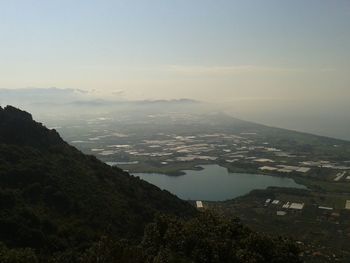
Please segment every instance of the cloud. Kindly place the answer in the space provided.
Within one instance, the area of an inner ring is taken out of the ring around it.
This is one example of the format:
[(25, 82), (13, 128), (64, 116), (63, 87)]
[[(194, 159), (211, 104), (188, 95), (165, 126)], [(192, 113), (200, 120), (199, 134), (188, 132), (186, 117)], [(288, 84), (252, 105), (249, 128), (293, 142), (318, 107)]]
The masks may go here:
[(107, 89), (103, 88), (101, 89), (92, 89), (88, 91), (88, 94), (90, 99), (93, 98), (97, 99), (100, 98), (118, 98), (118, 99), (122, 98), (125, 92), (125, 90), (123, 89)]
[(310, 69), (302, 68), (280, 67), (261, 66), (251, 65), (222, 66), (196, 66), (174, 65), (167, 65), (162, 67), (163, 71), (167, 71), (181, 74), (194, 75), (204, 75), (219, 76), (232, 75), (246, 73), (284, 73), (301, 72), (299, 73), (308, 72), (331, 72), (336, 70), (332, 68)]
[(120, 89), (112, 91), (112, 94), (115, 95), (120, 96), (124, 94), (122, 93), (126, 92), (122, 89)]
[(113, 72), (113, 74), (119, 73), (122, 74), (136, 74), (165, 73), (169, 73), (181, 75), (190, 75), (199, 76), (203, 75), (210, 76), (226, 76), (242, 74), (255, 74), (262, 73), (266, 74), (289, 73), (314, 73), (333, 72), (338, 69), (332, 68), (317, 68), (311, 67), (307, 68), (303, 67), (287, 67), (263, 65), (252, 65), (248, 64), (238, 65), (210, 65), (206, 66), (198, 65), (188, 65), (166, 64), (161, 65), (150, 65), (136, 66), (126, 65), (115, 67), (117, 66), (105, 66), (107, 65), (97, 66), (93, 67), (94, 70), (98, 69), (104, 72)]

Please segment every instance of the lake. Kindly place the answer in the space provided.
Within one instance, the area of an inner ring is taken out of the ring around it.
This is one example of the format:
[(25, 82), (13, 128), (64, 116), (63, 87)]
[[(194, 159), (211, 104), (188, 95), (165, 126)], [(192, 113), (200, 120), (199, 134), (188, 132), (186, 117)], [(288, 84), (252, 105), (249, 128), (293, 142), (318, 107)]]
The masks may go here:
[(264, 189), (270, 186), (306, 189), (305, 186), (295, 183), (295, 181), (289, 178), (276, 177), (264, 175), (237, 173), (231, 173), (225, 168), (218, 165), (202, 165), (203, 170), (198, 171), (192, 170), (185, 170), (185, 175), (181, 176), (168, 176), (163, 174), (147, 173), (134, 173), (135, 176), (138, 176), (146, 181), (155, 185), (162, 189), (165, 189), (181, 198), (185, 200), (195, 200), (222, 201), (244, 195), (255, 189)]

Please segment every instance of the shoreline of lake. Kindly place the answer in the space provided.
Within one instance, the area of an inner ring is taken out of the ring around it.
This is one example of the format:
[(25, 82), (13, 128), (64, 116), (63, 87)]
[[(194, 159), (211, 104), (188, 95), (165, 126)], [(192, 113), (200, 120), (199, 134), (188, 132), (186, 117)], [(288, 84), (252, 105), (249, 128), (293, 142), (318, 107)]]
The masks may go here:
[(184, 176), (169, 176), (165, 174), (155, 173), (133, 173), (133, 175), (138, 177), (172, 193), (184, 200), (195, 200), (218, 201), (223, 201), (231, 199), (247, 194), (251, 191), (257, 189), (265, 189), (269, 187), (283, 187), (303, 189), (308, 189), (305, 186), (297, 183), (292, 179), (287, 177), (281, 177), (262, 174), (232, 173), (225, 167), (214, 164), (208, 165), (201, 165), (196, 168), (202, 168), (199, 170), (183, 170)]

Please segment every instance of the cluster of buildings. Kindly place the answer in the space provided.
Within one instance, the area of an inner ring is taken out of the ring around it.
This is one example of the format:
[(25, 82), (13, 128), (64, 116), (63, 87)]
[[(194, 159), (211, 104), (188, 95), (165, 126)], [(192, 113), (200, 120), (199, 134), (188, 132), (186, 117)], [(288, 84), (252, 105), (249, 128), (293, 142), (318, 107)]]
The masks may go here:
[[(275, 152), (283, 153), (276, 148), (268, 147), (268, 143), (263, 143), (263, 145), (254, 145), (254, 141), (238, 135), (221, 133), (201, 134), (194, 136), (182, 136), (174, 134), (167, 135), (162, 133), (156, 135), (156, 139), (141, 138), (138, 142), (134, 137), (129, 140), (122, 134), (117, 133), (120, 135), (119, 140), (125, 141), (130, 143), (125, 143), (109, 145), (103, 145), (105, 141), (110, 141), (108, 136), (105, 135), (89, 138), (92, 153), (103, 157), (122, 153), (127, 155), (131, 158), (146, 157), (169, 157), (161, 162), (185, 162), (199, 160), (214, 161), (220, 158), (229, 163), (241, 161), (260, 163), (269, 162), (274, 162), (273, 160), (262, 157), (258, 157), (250, 156), (252, 152), (264, 152), (268, 153)], [(73, 141), (73, 143), (84, 143), (84, 141)]]
[[(281, 200), (266, 199), (264, 205), (265, 207), (272, 206), (277, 209), (276, 214), (278, 216), (283, 216), (287, 215), (287, 211), (289, 210), (296, 211), (301, 211), (305, 208), (305, 203), (291, 202), (289, 201), (285, 202), (279, 201)], [(335, 208), (331, 207), (319, 205), (320, 206), (317, 206), (318, 209), (324, 211), (333, 211), (334, 209)], [(346, 200), (344, 209), (346, 210), (350, 210), (350, 200)], [(338, 213), (332, 213), (335, 215)]]
[[(185, 162), (199, 160), (214, 161), (223, 155), (227, 155), (238, 158), (241, 157), (243, 153), (248, 153), (247, 147), (242, 147), (239, 145), (244, 144), (251, 143), (251, 141), (247, 141), (242, 137), (234, 135), (221, 134), (217, 133), (211, 134), (203, 134), (196, 136), (181, 136), (174, 134), (167, 135), (162, 133), (157, 135), (160, 137), (156, 139), (149, 139), (145, 138), (140, 141), (135, 141), (129, 144), (107, 145), (103, 148), (102, 148), (100, 143), (98, 148), (92, 148), (91, 151), (95, 154), (102, 156), (107, 156), (119, 153), (127, 154), (130, 158), (147, 157), (169, 157), (165, 160), (162, 160), (163, 163), (174, 162)], [(232, 152), (236, 146), (240, 150)], [(226, 144), (221, 143), (225, 140)]]
[(259, 168), (260, 170), (265, 171), (276, 171), (282, 173), (289, 173), (293, 172), (306, 173), (310, 171), (312, 169), (308, 167), (297, 166), (283, 165), (277, 165), (275, 166), (263, 166)]
[(283, 216), (287, 214), (287, 210), (301, 211), (304, 207), (305, 204), (303, 203), (289, 202), (289, 201), (284, 203), (279, 200), (266, 199), (264, 206), (266, 207), (270, 205), (275, 206), (276, 206), (277, 209), (281, 209), (283, 210), (278, 210), (276, 211), (276, 215), (281, 216)]
[[(73, 141), (74, 144), (79, 144), (80, 148), (100, 157), (103, 161), (110, 162), (130, 162), (139, 163), (151, 161), (163, 165), (179, 162), (211, 162), (243, 163), (258, 170), (266, 172), (289, 173), (294, 173), (307, 174), (314, 168), (318, 167), (332, 169), (336, 171), (343, 171), (334, 178), (334, 181), (350, 181), (350, 175), (346, 177), (346, 172), (350, 167), (328, 161), (303, 160), (302, 156), (287, 152), (270, 145), (270, 143), (262, 140), (257, 133), (241, 133), (237, 134), (219, 133), (205, 133), (193, 135), (189, 134), (185, 135), (160, 133), (154, 134), (131, 133), (127, 135), (123, 133), (104, 130), (95, 134), (82, 141)], [(115, 144), (116, 140), (119, 144)]]

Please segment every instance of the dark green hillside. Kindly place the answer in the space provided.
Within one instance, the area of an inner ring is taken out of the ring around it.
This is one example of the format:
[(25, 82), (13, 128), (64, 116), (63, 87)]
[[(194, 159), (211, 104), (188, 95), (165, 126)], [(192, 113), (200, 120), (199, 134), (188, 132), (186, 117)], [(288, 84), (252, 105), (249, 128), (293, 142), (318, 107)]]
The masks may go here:
[(99, 161), (95, 157), (87, 156), (65, 143), (55, 131), (47, 129), (40, 124), (33, 121), (30, 114), (9, 106), (4, 109), (0, 108), (0, 239), (7, 247), (31, 247), (47, 253), (52, 253), (69, 249), (83, 249), (103, 235), (109, 235), (120, 238), (124, 237), (139, 239), (142, 235), (145, 224), (151, 221), (156, 213), (169, 213), (184, 216), (193, 215), (196, 211), (187, 203), (177, 198), (171, 194), (128, 174), (117, 168), (112, 168)]
[(138, 247), (127, 246), (125, 242), (115, 242), (107, 238), (103, 238), (86, 252), (82, 258), (82, 262), (87, 263), (103, 262), (154, 263), (161, 263), (165, 262), (172, 263), (271, 263), (301, 263), (298, 253), (299, 249), (294, 243), (287, 239), (279, 237), (273, 238), (266, 235), (256, 233), (241, 224), (237, 218), (228, 219), (208, 212), (204, 212), (189, 220), (182, 220), (177, 218), (166, 216), (157, 217), (154, 223), (147, 225), (143, 240)]

